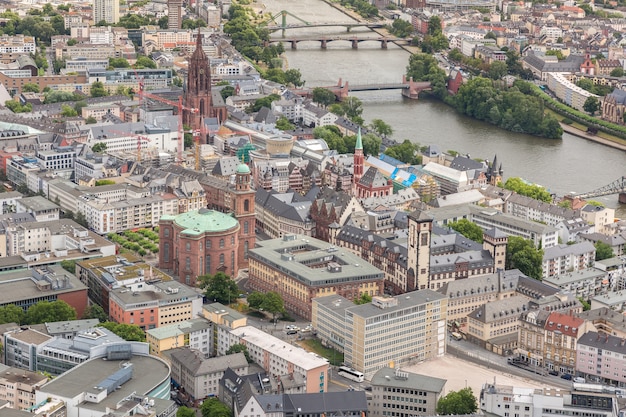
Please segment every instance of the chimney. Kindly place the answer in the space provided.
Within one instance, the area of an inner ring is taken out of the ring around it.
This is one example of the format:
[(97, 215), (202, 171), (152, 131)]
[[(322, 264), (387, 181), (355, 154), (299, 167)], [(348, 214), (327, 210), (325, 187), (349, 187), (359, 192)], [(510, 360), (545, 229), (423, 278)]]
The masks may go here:
[(626, 343), (626, 339), (622, 338), (620, 342), (620, 346), (624, 346)]
[(606, 334), (605, 343), (607, 343), (609, 338), (609, 334), (608, 333)]
[(599, 341), (601, 336), (599, 332), (597, 335), (597, 339), (595, 340)]

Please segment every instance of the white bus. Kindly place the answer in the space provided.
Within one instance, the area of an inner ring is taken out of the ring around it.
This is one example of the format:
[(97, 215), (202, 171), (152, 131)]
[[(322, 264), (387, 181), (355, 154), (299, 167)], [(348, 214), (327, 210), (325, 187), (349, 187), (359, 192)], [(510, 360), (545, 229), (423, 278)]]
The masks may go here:
[(357, 382), (363, 382), (364, 380), (364, 374), (360, 372), (345, 366), (341, 366), (338, 370), (338, 374), (344, 377), (354, 381)]

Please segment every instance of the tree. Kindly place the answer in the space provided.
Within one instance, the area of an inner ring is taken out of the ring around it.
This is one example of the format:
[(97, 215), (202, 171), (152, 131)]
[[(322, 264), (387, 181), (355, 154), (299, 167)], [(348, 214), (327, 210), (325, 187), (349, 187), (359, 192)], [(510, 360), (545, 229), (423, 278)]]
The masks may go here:
[(108, 320), (108, 316), (102, 307), (96, 304), (92, 304), (86, 308), (82, 318), (85, 319), (98, 319), (102, 324)]
[(578, 299), (581, 303), (583, 307), (583, 311), (589, 311), (591, 308), (591, 304), (581, 296), (576, 298), (578, 298)]
[(85, 120), (85, 124), (95, 124), (97, 123), (97, 119), (94, 118), (96, 117), (90, 116), (86, 119)]
[(304, 81), (301, 80), (302, 75), (299, 69), (290, 69), (286, 71), (285, 70), (284, 76), (285, 82), (286, 84), (290, 84), (296, 87), (300, 87), (300, 86), (304, 85)]
[(75, 274), (76, 266), (76, 261), (72, 260), (62, 260), (60, 266), (61, 264), (61, 267), (72, 274)]
[(624, 72), (623, 68), (616, 68), (611, 71), (610, 76), (615, 77), (622, 77), (624, 76)]
[(226, 274), (220, 271), (213, 275), (208, 274), (197, 277), (201, 289), (205, 290), (205, 297), (210, 300), (224, 304), (228, 304), (238, 298), (239, 290), (236, 283)]
[(320, 87), (315, 87), (312, 92), (312, 99), (314, 102), (319, 104), (325, 108), (331, 104), (335, 103), (336, 99), (335, 94), (331, 91), (327, 89)]
[(232, 413), (230, 409), (218, 399), (214, 397), (211, 397), (203, 402), (200, 409), (203, 417), (232, 417)]
[(87, 107), (87, 105), (86, 101), (82, 100), (81, 101), (77, 101), (74, 105), (74, 107), (73, 107), (77, 114), (78, 115), (82, 114), (82, 108)]
[(477, 224), (466, 219), (460, 219), (460, 220), (447, 224), (450, 228), (456, 231), (465, 237), (479, 243), (483, 243), (483, 230)]
[(389, 29), (390, 33), (398, 37), (403, 38), (409, 37), (413, 33), (414, 29), (411, 23), (405, 20), (401, 19), (395, 19)]
[(225, 353), (226, 355), (238, 353), (243, 353), (248, 363), (252, 363), (252, 361), (249, 355), (249, 352), (246, 345), (242, 344), (233, 344)]
[(515, 236), (509, 236), (507, 245), (505, 270), (518, 269), (526, 275), (532, 278), (540, 280), (542, 276), (542, 272), (543, 250), (536, 248), (532, 241)]
[(391, 146), (387, 148), (384, 152), (384, 154), (403, 162), (412, 165), (421, 164), (421, 156), (417, 155), (417, 152), (419, 148), (418, 146), (407, 139), (400, 144)]
[(364, 292), (364, 293), (361, 294), (361, 296), (354, 299), (353, 302), (358, 305), (367, 304), (371, 302), (372, 301), (372, 297), (368, 294)]
[(282, 116), (277, 120), (276, 124), (276, 128), (284, 131), (293, 130), (297, 127), (294, 124), (290, 123), (288, 119), (286, 117)]
[(78, 212), (75, 217), (75, 221), (80, 225), (86, 228), (90, 227), (89, 226), (86, 217), (83, 212)]
[(168, 27), (168, 16), (163, 16), (158, 20), (158, 24), (161, 30), (162, 29), (167, 29)]
[(370, 125), (371, 129), (375, 131), (379, 136), (385, 137), (390, 136), (393, 132), (393, 130), (391, 126), (380, 119), (373, 119)]
[(137, 59), (135, 65), (134, 63), (133, 68), (139, 69), (140, 68), (145, 68), (156, 69), (157, 66), (155, 61), (148, 57), (143, 55), (139, 55)]
[(24, 321), (28, 324), (39, 324), (49, 322), (76, 320), (76, 310), (64, 301), (58, 300), (52, 302), (42, 301), (30, 306), (26, 313)]
[(67, 105), (62, 105), (61, 108), (61, 115), (64, 117), (75, 117), (78, 115), (76, 110), (74, 108)]
[(489, 67), (488, 75), (490, 79), (498, 80), (502, 78), (503, 76), (507, 74), (508, 70), (508, 68), (505, 62), (499, 61), (494, 61)]
[(552, 202), (552, 195), (543, 187), (539, 185), (534, 184), (530, 184), (518, 177), (511, 177), (507, 179), (504, 185), (505, 189), (513, 191), (521, 195), (545, 202), (550, 203)]
[(103, 142), (99, 142), (95, 144), (91, 148), (94, 153), (100, 153), (105, 152), (107, 148), (107, 144)]
[(440, 17), (436, 15), (430, 17), (428, 24), (428, 30), (427, 34), (433, 36), (433, 35), (437, 35), (442, 33), (442, 25)]
[(109, 66), (113, 68), (130, 68), (130, 65), (128, 61), (124, 58), (109, 58)]
[(432, 87), (432, 93), (437, 97), (443, 99), (447, 94), (447, 78), (446, 74), (439, 66), (437, 61), (432, 55), (426, 54), (412, 54), (409, 59), (409, 64), (407, 67), (407, 78), (413, 78), (414, 81), (427, 81), (431, 83)]
[(0, 308), (0, 324), (11, 323), (15, 323), (19, 325), (24, 322), (24, 318), (25, 314), (22, 308), (17, 306), (13, 304), (10, 304)]
[(10, 110), (15, 113), (25, 113), (32, 112), (32, 104), (30, 103), (23, 105), (18, 101), (14, 99), (10, 100), (7, 100), (4, 104), (4, 106)]
[(596, 251), (595, 260), (599, 261), (610, 258), (615, 257), (612, 247), (608, 244), (601, 241), (597, 241), (595, 245), (594, 244)]
[(378, 156), (380, 152), (380, 148), (382, 144), (382, 141), (380, 137), (370, 133), (362, 135), (363, 151), (365, 155), (369, 155)]
[(473, 393), (471, 388), (465, 388), (458, 391), (451, 391), (444, 397), (440, 398), (437, 403), (436, 412), (441, 415), (455, 415), (472, 414), (476, 412), (478, 408), (477, 401)]
[(108, 91), (104, 88), (104, 86), (102, 82), (97, 81), (93, 83), (92, 83), (90, 91), (91, 97), (102, 97), (107, 96), (109, 95)]
[(35, 83), (25, 83), (22, 88), (22, 92), (28, 92), (39, 93), (40, 91), (39, 85)]
[(138, 325), (118, 323), (108, 321), (100, 324), (100, 326), (109, 330), (119, 336), (123, 339), (127, 341), (134, 341), (145, 342), (145, 332)]
[[(233, 96), (235, 92), (235, 88), (233, 86), (229, 85), (224, 87), (220, 90), (220, 93), (223, 99), (225, 100), (229, 97)], [(182, 79), (181, 82), (182, 84)]]
[(273, 315), (274, 322), (276, 318), (276, 314), (285, 312), (284, 303), (281, 295), (275, 292), (260, 293), (256, 291), (248, 295), (247, 300), (249, 307), (255, 309), (268, 312)]
[(195, 411), (192, 409), (185, 406), (182, 406), (178, 408), (176, 415), (176, 417), (196, 417)]
[(256, 100), (254, 104), (245, 111), (256, 112), (257, 112), (263, 107), (271, 108), (271, 104), (272, 102), (280, 99), (280, 96), (276, 94), (270, 94), (269, 96), (261, 98)]
[(583, 109), (587, 112), (591, 114), (591, 116), (594, 116), (595, 112), (599, 110), (600, 106), (600, 104), (597, 97), (593, 96), (589, 96), (583, 105)]

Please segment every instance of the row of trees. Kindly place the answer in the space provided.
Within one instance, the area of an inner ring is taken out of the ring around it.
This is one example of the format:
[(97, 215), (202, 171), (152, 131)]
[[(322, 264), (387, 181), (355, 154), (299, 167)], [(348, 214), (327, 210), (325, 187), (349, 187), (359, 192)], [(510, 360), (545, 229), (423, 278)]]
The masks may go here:
[[(337, 126), (334, 125), (315, 127), (313, 133), (315, 138), (323, 139), (328, 145), (330, 149), (336, 150), (340, 153), (353, 153), (356, 145), (356, 135), (343, 135)], [(362, 135), (363, 151), (365, 155), (378, 155), (382, 141), (378, 136), (370, 133)]]
[(504, 188), (508, 190), (513, 191), (521, 195), (545, 202), (552, 203), (553, 198), (551, 194), (542, 186), (534, 184), (530, 184), (518, 177), (509, 177), (503, 185), (499, 184)]
[(21, 307), (11, 304), (0, 308), (0, 324), (8, 323), (27, 324), (39, 324), (47, 322), (74, 320), (77, 318), (75, 309), (65, 302), (59, 300), (51, 302), (45, 301), (39, 302), (29, 307), (25, 313)]

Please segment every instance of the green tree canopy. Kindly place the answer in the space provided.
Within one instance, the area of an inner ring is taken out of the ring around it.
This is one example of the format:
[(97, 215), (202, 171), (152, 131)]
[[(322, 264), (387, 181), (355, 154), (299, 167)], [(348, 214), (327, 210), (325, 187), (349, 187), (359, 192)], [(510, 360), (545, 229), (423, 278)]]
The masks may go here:
[(526, 275), (532, 278), (540, 280), (542, 276), (542, 272), (543, 250), (536, 248), (532, 241), (515, 236), (509, 236), (507, 245), (505, 270), (514, 269), (518, 269)]
[(436, 408), (436, 412), (441, 415), (457, 415), (472, 414), (476, 412), (478, 408), (476, 397), (474, 396), (471, 388), (465, 388), (458, 391), (452, 391), (438, 400)]
[[(233, 86), (229, 85), (224, 87), (220, 90), (220, 93), (223, 99), (226, 100), (226, 98), (233, 96), (235, 92), (235, 88)], [(181, 86), (182, 88), (182, 83)]]
[(95, 144), (91, 148), (94, 153), (101, 153), (106, 151), (107, 147), (106, 143), (102, 142), (99, 142)]
[(583, 109), (587, 112), (591, 114), (591, 116), (594, 116), (595, 112), (599, 111), (600, 105), (598, 98), (594, 96), (589, 96), (583, 105)]
[(371, 302), (372, 301), (372, 297), (368, 294), (366, 293), (362, 293), (361, 296), (354, 299), (353, 302), (358, 305), (366, 304)]
[(51, 302), (45, 301), (39, 302), (29, 307), (26, 313), (24, 321), (28, 324), (39, 324), (47, 322), (65, 321), (74, 320), (77, 318), (75, 309), (65, 302), (60, 300)]
[(91, 97), (101, 97), (108, 96), (109, 94), (107, 90), (104, 87), (103, 83), (99, 81), (95, 81), (97, 82), (92, 83), (90, 91)]
[(419, 145), (415, 144), (407, 139), (400, 144), (391, 146), (384, 150), (384, 154), (403, 162), (408, 164), (415, 165), (421, 163), (421, 155), (418, 154), (419, 149)]
[(329, 106), (331, 104), (335, 103), (336, 99), (335, 94), (331, 91), (327, 89), (320, 87), (315, 87), (312, 92), (312, 100), (317, 103), (325, 107)]
[(459, 220), (448, 224), (449, 227), (464, 236), (476, 242), (483, 243), (483, 230), (477, 224), (466, 219), (461, 219)]
[(623, 68), (616, 68), (611, 71), (610, 76), (615, 77), (622, 77), (624, 76), (624, 72)]
[(72, 107), (67, 105), (62, 105), (61, 108), (61, 115), (64, 117), (74, 117), (78, 115), (76, 110)]
[(108, 316), (102, 307), (96, 304), (92, 304), (86, 308), (82, 318), (85, 319), (98, 319), (102, 324), (108, 320)]
[(198, 279), (200, 286), (205, 292), (207, 300), (213, 300), (220, 303), (228, 305), (231, 302), (237, 299), (239, 292), (237, 285), (229, 276), (222, 272), (218, 272), (212, 276), (210, 274), (199, 276)]
[(277, 120), (276, 124), (276, 128), (285, 131), (292, 130), (296, 128), (296, 126), (290, 122), (289, 121), (286, 117), (282, 116)]
[(145, 333), (138, 325), (118, 323), (107, 321), (100, 324), (100, 326), (105, 328), (109, 330), (117, 335), (123, 339), (127, 341), (134, 341), (145, 342), (146, 338)]
[(0, 324), (11, 323), (21, 324), (24, 322), (25, 314), (22, 308), (17, 306), (13, 304), (10, 304), (0, 308)]
[(595, 245), (596, 252), (595, 259), (596, 261), (600, 261), (602, 260), (611, 258), (615, 256), (612, 247), (608, 244), (601, 241), (597, 241)]
[(94, 118), (96, 117), (90, 116), (86, 119), (85, 120), (85, 124), (95, 124), (97, 123), (97, 119)]
[(28, 92), (39, 93), (40, 91), (39, 85), (35, 83), (25, 83), (22, 88), (22, 92)]
[(155, 61), (151, 59), (151, 58), (144, 55), (139, 55), (141, 56), (138, 56), (133, 68), (138, 68), (136, 69), (145, 68), (156, 69), (157, 66)]
[(69, 272), (73, 274), (75, 274), (76, 266), (76, 261), (72, 260), (63, 260), (60, 265), (61, 265), (62, 268)]
[(409, 37), (414, 31), (413, 25), (408, 21), (401, 19), (395, 19), (392, 24), (389, 28), (390, 33), (398, 37), (403, 38)]
[(113, 68), (130, 68), (130, 65), (128, 61), (124, 58), (119, 57), (121, 58), (109, 58), (109, 66)]
[(552, 197), (550, 193), (543, 187), (539, 185), (534, 184), (530, 184), (518, 177), (511, 177), (507, 179), (504, 185), (505, 189), (513, 191), (521, 195), (545, 202), (552, 203)]
[(182, 407), (179, 407), (176, 413), (176, 417), (196, 417), (196, 415), (194, 409), (189, 408), (185, 406), (180, 406)]
[(257, 112), (263, 107), (271, 108), (271, 104), (272, 102), (280, 99), (280, 96), (276, 94), (269, 94), (271, 95), (256, 100), (254, 104), (250, 107), (248, 109), (252, 112)]
[(281, 295), (276, 292), (272, 292), (262, 293), (255, 291), (247, 296), (248, 305), (252, 308), (267, 312), (273, 315), (273, 319), (275, 320), (277, 314), (285, 312), (284, 303)]
[(507, 74), (508, 70), (508, 67), (506, 63), (501, 61), (494, 61), (489, 67), (488, 75), (490, 79), (498, 80), (500, 79)]
[(224, 404), (214, 397), (204, 400), (200, 409), (203, 417), (232, 417), (232, 411)]
[(446, 81), (447, 77), (445, 72), (440, 68), (437, 61), (432, 55), (426, 54), (412, 54), (409, 59), (409, 64), (407, 68), (407, 78), (411, 78), (415, 81), (426, 81), (431, 83), (432, 87), (432, 93), (438, 98), (443, 99), (447, 94), (447, 85)]
[(380, 152), (380, 148), (382, 144), (382, 141), (380, 137), (370, 133), (362, 135), (363, 151), (365, 155), (369, 155), (378, 156)]
[(246, 359), (248, 363), (252, 363), (252, 361), (250, 357), (249, 352), (246, 345), (242, 344), (234, 344), (224, 353), (227, 355), (242, 352), (246, 358)]
[(300, 87), (300, 86), (304, 85), (304, 81), (301, 80), (302, 75), (299, 69), (288, 69), (284, 74), (284, 79), (286, 84), (290, 84), (296, 87)]
[(4, 104), (4, 106), (10, 110), (15, 113), (27, 113), (32, 112), (32, 105), (31, 103), (27, 103), (23, 105), (17, 100), (15, 99), (11, 99), (13, 100), (7, 100)]
[(390, 136), (393, 132), (393, 130), (391, 126), (382, 120), (380, 119), (373, 119), (370, 125), (371, 129), (375, 131), (379, 136), (385, 137)]

